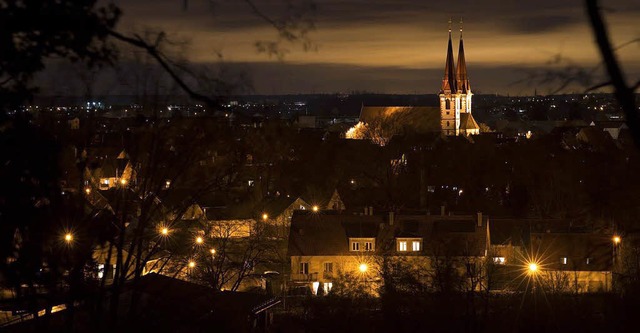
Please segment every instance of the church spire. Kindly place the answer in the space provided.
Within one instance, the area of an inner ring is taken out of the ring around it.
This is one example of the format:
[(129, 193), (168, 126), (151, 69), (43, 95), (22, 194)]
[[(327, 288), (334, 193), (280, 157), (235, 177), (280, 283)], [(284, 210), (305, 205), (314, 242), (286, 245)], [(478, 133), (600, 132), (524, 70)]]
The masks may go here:
[(452, 45), (451, 36), (451, 20), (449, 20), (449, 35), (447, 55), (445, 67), (445, 71), (443, 79), (442, 88), (441, 87), (442, 92), (449, 91), (454, 94), (457, 90), (456, 87), (455, 65), (454, 65)]
[(465, 95), (470, 89), (470, 87), (467, 72), (465, 57), (464, 52), (464, 48), (462, 34), (462, 18), (460, 24), (460, 38), (458, 54), (458, 58), (456, 75), (457, 85), (458, 90)]

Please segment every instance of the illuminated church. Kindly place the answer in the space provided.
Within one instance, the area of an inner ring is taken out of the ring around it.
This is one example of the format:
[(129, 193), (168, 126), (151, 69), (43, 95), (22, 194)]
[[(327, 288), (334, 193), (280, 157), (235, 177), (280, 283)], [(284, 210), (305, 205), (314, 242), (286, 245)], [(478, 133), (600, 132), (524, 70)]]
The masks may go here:
[(474, 135), (479, 134), (479, 127), (472, 115), (472, 93), (467, 72), (462, 34), (462, 27), (460, 30), (460, 39), (458, 51), (457, 66), (454, 65), (453, 52), (451, 36), (451, 28), (449, 28), (449, 35), (447, 55), (445, 66), (445, 71), (439, 96), (440, 106), (440, 115), (441, 121), (440, 126), (443, 133), (447, 135)]
[(449, 28), (449, 36), (445, 70), (439, 95), (440, 107), (414, 106), (391, 106), (387, 107), (375, 106), (363, 106), (360, 113), (360, 122), (371, 125), (385, 123), (386, 128), (392, 127), (400, 130), (409, 127), (418, 132), (440, 132), (445, 135), (479, 135), (479, 127), (472, 115), (472, 93), (467, 72), (461, 28), (457, 62), (457, 67), (454, 61), (451, 33), (451, 28)]

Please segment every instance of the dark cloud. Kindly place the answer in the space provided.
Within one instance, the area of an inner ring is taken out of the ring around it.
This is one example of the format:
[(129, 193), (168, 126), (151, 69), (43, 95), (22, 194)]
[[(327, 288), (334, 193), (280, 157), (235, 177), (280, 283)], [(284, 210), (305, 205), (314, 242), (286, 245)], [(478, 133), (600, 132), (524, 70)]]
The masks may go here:
[[(283, 62), (269, 62), (268, 56), (256, 53), (254, 41), (278, 37), (276, 33), (266, 22), (255, 15), (242, 0), (190, 0), (188, 10), (183, 10), (180, 0), (121, 0), (116, 2), (124, 11), (121, 29), (155, 27), (191, 40), (192, 44), (187, 54), (189, 59), (196, 62), (213, 62), (217, 60), (216, 51), (221, 51), (234, 69), (245, 71), (252, 76), (256, 93), (275, 93), (361, 91), (411, 93), (436, 93), (441, 79), (446, 41), (447, 19), (454, 18), (453, 30), (457, 30), (459, 17), (464, 17), (466, 50), (472, 84), (477, 91), (515, 94), (529, 92), (527, 86), (510, 84), (525, 76), (523, 72), (528, 68), (540, 68), (557, 53), (583, 66), (592, 66), (600, 61), (585, 18), (582, 0), (540, 0), (532, 1), (510, 0), (314, 0), (317, 7), (314, 13), (317, 30), (310, 36), (319, 47), (318, 52), (300, 52), (300, 47), (287, 45), (292, 51)], [(637, 21), (640, 10), (640, 1), (608, 0), (603, 2), (617, 44), (639, 37)], [(631, 78), (637, 77), (640, 66), (637, 62), (637, 48), (619, 51)], [(254, 0), (261, 10), (275, 18), (283, 13), (282, 0)], [(293, 0), (294, 3), (305, 3), (309, 0)], [(115, 88), (124, 91), (126, 87)]]

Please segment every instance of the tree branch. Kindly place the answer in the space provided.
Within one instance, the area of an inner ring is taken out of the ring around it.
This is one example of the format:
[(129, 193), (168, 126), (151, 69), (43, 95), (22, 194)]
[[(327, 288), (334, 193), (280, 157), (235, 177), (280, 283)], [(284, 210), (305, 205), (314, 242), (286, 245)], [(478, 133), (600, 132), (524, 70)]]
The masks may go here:
[(162, 67), (171, 77), (189, 96), (195, 100), (201, 101), (209, 106), (219, 106), (219, 101), (215, 99), (197, 92), (192, 89), (171, 67), (168, 61), (162, 52), (158, 50), (158, 46), (164, 37), (161, 33), (156, 40), (155, 45), (152, 45), (143, 40), (141, 37), (136, 35), (135, 38), (127, 36), (113, 30), (108, 30), (109, 35), (121, 41), (144, 50), (159, 63)]
[(636, 147), (640, 148), (640, 124), (637, 110), (635, 104), (635, 97), (632, 90), (627, 85), (622, 71), (620, 67), (608, 36), (608, 32), (600, 12), (597, 0), (585, 0), (587, 12), (599, 49), (612, 83), (615, 89), (615, 95), (626, 116), (626, 123), (630, 130), (635, 143)]

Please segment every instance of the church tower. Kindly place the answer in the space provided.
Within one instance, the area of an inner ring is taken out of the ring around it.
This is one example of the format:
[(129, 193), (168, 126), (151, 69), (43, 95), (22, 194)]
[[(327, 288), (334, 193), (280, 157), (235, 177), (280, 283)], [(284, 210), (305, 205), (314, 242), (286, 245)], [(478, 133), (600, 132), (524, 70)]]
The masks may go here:
[(440, 100), (441, 128), (444, 135), (458, 135), (458, 129), (460, 124), (459, 109), (460, 100), (458, 92), (456, 71), (453, 56), (453, 52), (451, 36), (451, 21), (449, 21), (449, 35), (447, 55), (445, 66), (445, 70), (441, 88), (439, 95)]
[(471, 100), (472, 94), (468, 78), (465, 58), (463, 41), (462, 34), (462, 23), (461, 21), (460, 33), (460, 37), (458, 55), (457, 68), (456, 72), (457, 86), (458, 90), (457, 92), (460, 96), (461, 103), (460, 112), (463, 113), (471, 113)]
[(479, 134), (479, 127), (472, 115), (472, 94), (468, 78), (462, 33), (462, 20), (461, 22), (459, 47), (458, 51), (457, 66), (454, 65), (451, 35), (451, 21), (449, 21), (449, 37), (446, 63), (442, 86), (439, 94), (440, 102), (441, 124), (442, 133), (446, 135), (466, 135)]

